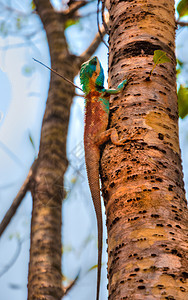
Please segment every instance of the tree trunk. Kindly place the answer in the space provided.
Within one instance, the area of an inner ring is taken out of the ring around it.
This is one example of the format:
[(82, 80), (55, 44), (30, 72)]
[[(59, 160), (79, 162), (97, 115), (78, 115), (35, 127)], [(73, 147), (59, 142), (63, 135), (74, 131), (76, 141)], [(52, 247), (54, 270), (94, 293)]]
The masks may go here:
[[(45, 112), (42, 125), (39, 155), (32, 172), (32, 176), (29, 181), (33, 200), (33, 205), (31, 225), (31, 236), (30, 257), (28, 281), (28, 300), (44, 299), (53, 300), (60, 300), (65, 290), (62, 286), (61, 257), (62, 250), (61, 243), (61, 235), (62, 201), (64, 197), (63, 179), (68, 163), (66, 157), (66, 141), (69, 119), (71, 105), (74, 94), (74, 88), (68, 83), (52, 73)], [(52, 68), (67, 78), (72, 81), (77, 74), (82, 63), (88, 59), (95, 52), (101, 41), (101, 36), (97, 33), (92, 42), (86, 50), (79, 56), (72, 55), (69, 51), (64, 32), (65, 28), (65, 24), (68, 18), (73, 19), (78, 9), (90, 2), (82, 1), (72, 3), (67, 11), (61, 12), (55, 12), (49, 0), (35, 0), (36, 8), (46, 31), (50, 53)], [(104, 28), (101, 31), (103, 37), (105, 33)]]
[[(124, 299), (186, 299), (188, 295), (188, 287), (186, 281), (188, 276), (187, 245), (186, 231), (188, 227), (188, 219), (183, 180), (178, 134), (178, 118), (176, 85), (175, 34), (174, 1), (170, 0), (165, 0), (136, 1), (112, 1), (109, 10), (110, 15), (109, 58), (109, 86), (115, 87), (129, 75), (131, 79), (123, 94), (113, 97), (110, 122), (110, 127), (115, 127), (119, 133), (119, 138), (127, 137), (127, 141), (124, 146), (118, 147), (108, 143), (103, 152), (101, 162), (101, 174), (107, 219), (108, 241), (108, 259), (109, 299), (117, 300)], [(158, 49), (165, 51), (172, 63), (157, 65), (149, 81), (146, 79), (153, 66), (153, 54)]]
[[(74, 88), (57, 76), (52, 73), (45, 113), (42, 126), (40, 147), (36, 170), (31, 189), (33, 201), (33, 207), (31, 229), (31, 241), (29, 270), (28, 287), (28, 300), (45, 299), (56, 300), (61, 299), (62, 293), (61, 252), (62, 254), (61, 243), (61, 228), (63, 189), (63, 177), (67, 167), (66, 152), (66, 140), (71, 102), (74, 94)], [(46, 31), (50, 50), (52, 68), (53, 68), (66, 77), (73, 81), (74, 77), (78, 70), (74, 67), (73, 58), (68, 54), (68, 50), (64, 33), (64, 25), (57, 13), (55, 13), (49, 1), (40, 0), (36, 2), (36, 7)]]

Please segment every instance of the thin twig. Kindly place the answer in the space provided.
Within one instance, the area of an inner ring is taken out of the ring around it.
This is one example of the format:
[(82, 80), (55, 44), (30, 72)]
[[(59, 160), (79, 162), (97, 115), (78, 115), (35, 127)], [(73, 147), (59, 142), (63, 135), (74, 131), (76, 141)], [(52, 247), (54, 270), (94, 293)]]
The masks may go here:
[(84, 94), (79, 94), (75, 93), (74, 95), (78, 97), (80, 97), (84, 98), (85, 97)]
[(178, 21), (177, 20), (176, 24), (183, 27), (184, 26), (188, 26), (188, 22)]
[(21, 252), (22, 245), (23, 241), (19, 239), (17, 239), (17, 247), (15, 252), (13, 256), (8, 263), (4, 266), (2, 270), (0, 270), (0, 277), (2, 277), (5, 273), (9, 271), (9, 270), (14, 264), (17, 260)]
[(15, 155), (13, 151), (10, 149), (9, 148), (4, 142), (0, 141), (0, 148), (2, 148), (2, 150), (6, 153), (7, 153), (8, 156), (19, 165), (22, 167), (26, 166), (24, 164), (17, 155)]
[(76, 11), (77, 13), (77, 10), (90, 3), (91, 2), (85, 1), (80, 1), (76, 2), (73, 2), (67, 10), (63, 11), (63, 14), (66, 14), (68, 16), (72, 16)]
[(107, 34), (109, 34), (109, 30), (107, 24), (105, 20), (104, 14), (105, 4), (105, 0), (102, 0), (102, 19), (103, 25), (105, 29)]
[(76, 283), (79, 277), (80, 273), (80, 271), (79, 271), (76, 277), (68, 287), (66, 288), (63, 287), (63, 290), (65, 296)]
[(30, 169), (27, 177), (18, 193), (16, 197), (13, 201), (10, 207), (6, 213), (1, 223), (0, 224), (0, 238), (6, 228), (10, 222), (15, 213), (16, 213), (17, 209), (24, 198), (27, 192), (30, 188), (30, 184), (35, 166), (36, 165), (36, 161), (35, 160)]
[(107, 44), (104, 40), (103, 37), (99, 24), (99, 5), (101, 0), (98, 0), (97, 5), (97, 22), (98, 32), (102, 41), (106, 46), (108, 48), (109, 48)]
[[(99, 32), (98, 32), (92, 42), (86, 50), (79, 56), (80, 60), (80, 63), (82, 63), (90, 58), (96, 50), (99, 45), (101, 42), (101, 37)], [(106, 32), (104, 26), (103, 26), (101, 31), (102, 37), (106, 34)]]
[(71, 84), (75, 87), (79, 89), (83, 92), (83, 90), (79, 87), (76, 85), (71, 81), (59, 73), (53, 69), (49, 67), (43, 63), (38, 60), (34, 58), (32, 59), (45, 67), (60, 77), (66, 81)]

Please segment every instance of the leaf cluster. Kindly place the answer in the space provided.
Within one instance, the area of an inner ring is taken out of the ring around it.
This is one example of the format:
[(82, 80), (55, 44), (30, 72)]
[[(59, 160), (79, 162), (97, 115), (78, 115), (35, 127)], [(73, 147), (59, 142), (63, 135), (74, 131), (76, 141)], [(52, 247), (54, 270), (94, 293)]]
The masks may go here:
[(178, 105), (179, 117), (183, 119), (184, 118), (188, 115), (188, 87), (181, 85), (180, 86), (180, 87), (178, 91)]
[(183, 17), (188, 15), (188, 0), (181, 0), (178, 5), (177, 7), (178, 15), (179, 13), (179, 18)]

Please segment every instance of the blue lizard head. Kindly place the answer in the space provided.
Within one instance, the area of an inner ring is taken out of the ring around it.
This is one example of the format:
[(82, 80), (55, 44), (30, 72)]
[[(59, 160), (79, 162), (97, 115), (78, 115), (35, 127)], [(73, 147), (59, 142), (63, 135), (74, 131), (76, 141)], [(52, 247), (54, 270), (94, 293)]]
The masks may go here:
[(94, 57), (82, 64), (80, 72), (80, 80), (84, 93), (87, 94), (92, 90), (90, 89), (97, 89), (98, 87), (98, 90), (102, 89), (104, 84), (104, 74), (103, 69), (97, 57), (96, 56)]

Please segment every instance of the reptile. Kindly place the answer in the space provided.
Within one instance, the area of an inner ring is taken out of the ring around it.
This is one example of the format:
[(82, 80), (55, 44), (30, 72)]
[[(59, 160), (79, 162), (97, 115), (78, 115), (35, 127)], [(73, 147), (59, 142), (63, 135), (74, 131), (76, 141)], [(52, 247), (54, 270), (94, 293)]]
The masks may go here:
[(97, 282), (97, 291), (96, 300), (99, 300), (100, 283), (101, 273), (102, 247), (103, 228), (102, 219), (101, 201), (100, 194), (99, 173), (100, 151), (100, 146), (110, 138), (113, 144), (121, 146), (126, 139), (118, 140), (118, 135), (114, 127), (107, 130), (109, 119), (109, 100), (110, 96), (121, 92), (128, 81), (126, 79), (121, 82), (116, 89), (104, 89), (104, 71), (97, 57), (96, 56), (82, 64), (80, 72), (80, 81), (84, 93), (85, 103), (85, 116), (84, 139), (84, 144), (86, 167), (88, 180), (97, 220), (98, 236), (98, 259)]

